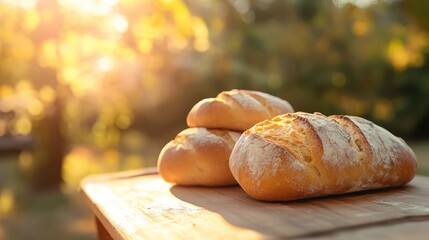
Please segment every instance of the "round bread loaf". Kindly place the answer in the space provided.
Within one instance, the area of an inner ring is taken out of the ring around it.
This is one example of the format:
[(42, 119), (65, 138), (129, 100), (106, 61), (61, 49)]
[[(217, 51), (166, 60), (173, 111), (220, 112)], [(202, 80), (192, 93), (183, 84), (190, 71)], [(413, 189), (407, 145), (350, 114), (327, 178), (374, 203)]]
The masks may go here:
[(158, 163), (158, 169), (159, 173), (165, 181), (171, 182), (180, 185), (218, 186), (232, 185), (237, 183), (231, 173), (228, 164), (230, 155), (236, 141), (237, 141), (241, 133), (224, 130), (220, 130), (201, 128), (190, 128), (181, 132), (163, 148), (159, 156)]
[(274, 96), (261, 92), (246, 90), (235, 90), (225, 91), (217, 95), (217, 98), (212, 98), (204, 99), (196, 104), (191, 110), (187, 117), (187, 123), (189, 127), (201, 127), (233, 130), (242, 132), (253, 126), (255, 124), (261, 121), (266, 120), (278, 115), (294, 111), (291, 105), (286, 101)]
[(242, 134), (231, 154), (230, 161), (230, 167), (233, 175), (244, 190), (255, 199), (270, 201), (290, 200), (327, 195), (351, 192), (402, 185), (408, 183), (416, 174), (416, 158), (412, 150), (402, 139), (395, 136), (383, 128), (363, 118), (352, 116), (325, 116), (321, 114), (312, 114), (299, 112), (281, 115), (257, 124)]

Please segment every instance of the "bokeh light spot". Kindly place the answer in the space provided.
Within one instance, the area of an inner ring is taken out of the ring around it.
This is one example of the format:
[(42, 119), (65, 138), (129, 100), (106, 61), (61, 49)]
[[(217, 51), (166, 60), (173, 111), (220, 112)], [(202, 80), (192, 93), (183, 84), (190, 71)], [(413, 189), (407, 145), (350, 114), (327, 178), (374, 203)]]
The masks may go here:
[(14, 129), (17, 134), (19, 134), (26, 135), (30, 133), (32, 129), (32, 124), (30, 120), (26, 117), (19, 117), (15, 122), (15, 127)]
[(13, 189), (5, 188), (0, 191), (0, 213), (4, 214), (7, 213), (11, 212), (14, 208), (15, 203), (15, 199), (14, 192), (11, 190)]
[(19, 154), (18, 161), (19, 167), (23, 169), (30, 169), (32, 167), (33, 163), (33, 155), (32, 153), (27, 151), (24, 151)]

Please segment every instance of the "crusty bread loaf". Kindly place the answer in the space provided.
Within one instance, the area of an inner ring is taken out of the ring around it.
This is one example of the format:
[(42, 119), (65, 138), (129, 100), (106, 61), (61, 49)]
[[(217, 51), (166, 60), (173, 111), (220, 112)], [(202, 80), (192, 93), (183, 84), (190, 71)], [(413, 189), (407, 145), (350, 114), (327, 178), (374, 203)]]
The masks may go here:
[(232, 185), (237, 183), (231, 173), (229, 167), (229, 157), (236, 141), (237, 141), (241, 133), (224, 130), (218, 130), (202, 128), (189, 128), (179, 133), (174, 140), (170, 141), (162, 150), (159, 156), (158, 163), (158, 171), (164, 180), (181, 185), (219, 186)]
[(281, 201), (336, 194), (402, 185), (407, 183), (415, 176), (416, 168), (416, 159), (414, 153), (401, 138), (396, 137), (386, 130), (363, 118), (352, 116), (325, 116), (321, 114), (312, 114), (299, 112), (281, 115), (257, 124), (243, 134), (237, 142), (230, 158), (230, 167), (233, 175), (244, 190), (255, 199), (270, 201)]
[(244, 131), (261, 121), (271, 118), (278, 115), (294, 111), (290, 104), (286, 101), (274, 96), (261, 92), (246, 90), (235, 90), (221, 92), (216, 98), (204, 99), (196, 104), (191, 110), (187, 117), (187, 123), (189, 127), (201, 127), (221, 129), (226, 129), (238, 131)]

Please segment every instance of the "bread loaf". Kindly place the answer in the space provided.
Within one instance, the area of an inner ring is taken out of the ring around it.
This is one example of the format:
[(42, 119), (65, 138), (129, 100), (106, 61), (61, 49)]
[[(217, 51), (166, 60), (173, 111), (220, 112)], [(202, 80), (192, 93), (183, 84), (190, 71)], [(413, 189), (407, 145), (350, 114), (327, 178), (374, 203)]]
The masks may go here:
[(278, 115), (294, 111), (290, 104), (286, 101), (274, 96), (261, 92), (245, 90), (235, 90), (221, 92), (216, 98), (204, 99), (196, 104), (191, 110), (187, 117), (187, 123), (189, 127), (201, 127), (233, 130), (241, 132), (248, 129), (258, 122), (271, 118)]
[(415, 176), (416, 168), (416, 158), (412, 150), (402, 139), (395, 136), (383, 128), (363, 118), (352, 116), (325, 116), (321, 114), (312, 114), (299, 112), (281, 115), (257, 124), (242, 134), (231, 154), (230, 161), (230, 168), (233, 175), (244, 190), (255, 199), (270, 201), (290, 200), (358, 191), (402, 185), (407, 183)]
[(159, 173), (165, 181), (171, 182), (180, 185), (220, 186), (237, 184), (229, 169), (229, 157), (236, 141), (238, 140), (240, 133), (224, 130), (211, 130), (204, 128), (190, 128), (181, 132), (163, 148), (159, 156), (158, 163), (158, 169)]

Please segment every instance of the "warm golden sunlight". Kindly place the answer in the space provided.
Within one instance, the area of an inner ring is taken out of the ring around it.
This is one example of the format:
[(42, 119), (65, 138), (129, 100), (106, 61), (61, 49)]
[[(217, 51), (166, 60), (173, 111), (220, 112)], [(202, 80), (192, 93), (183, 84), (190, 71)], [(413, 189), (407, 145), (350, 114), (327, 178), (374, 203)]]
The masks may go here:
[(117, 0), (59, 0), (58, 3), (59, 4), (74, 11), (87, 15), (91, 15), (104, 16), (112, 14), (112, 13), (118, 2)]
[[(428, 154), (425, 139), (429, 138), (429, 90), (428, 86), (429, 52), (429, 2), (416, 0), (380, 1), (368, 0), (288, 1), (275, 0), (0, 0), (0, 239), (35, 239), (57, 239), (59, 235), (67, 239), (94, 239), (95, 227), (87, 225), (94, 217), (82, 202), (79, 190), (82, 179), (89, 175), (156, 167), (162, 147), (187, 127), (187, 114), (200, 99), (216, 97), (220, 92), (235, 89), (247, 89), (268, 93), (288, 101), (296, 111), (356, 115), (368, 119), (408, 141), (419, 142), (412, 146), (421, 154)], [(422, 162), (418, 170), (422, 174), (429, 174), (429, 164)], [(52, 232), (43, 232), (44, 226), (52, 226)]]

